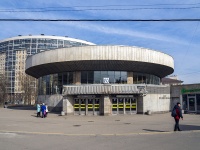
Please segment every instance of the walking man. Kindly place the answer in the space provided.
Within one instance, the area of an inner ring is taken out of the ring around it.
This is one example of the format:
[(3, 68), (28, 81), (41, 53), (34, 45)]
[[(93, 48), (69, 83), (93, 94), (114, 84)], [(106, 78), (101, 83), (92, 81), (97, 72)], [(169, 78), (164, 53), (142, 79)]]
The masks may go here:
[(181, 117), (183, 121), (182, 111), (180, 107), (180, 103), (178, 101), (177, 105), (175, 105), (172, 111), (173, 115), (174, 114), (173, 118), (174, 116), (175, 122), (174, 131), (178, 131), (176, 130), (181, 131), (179, 125), (179, 121)]

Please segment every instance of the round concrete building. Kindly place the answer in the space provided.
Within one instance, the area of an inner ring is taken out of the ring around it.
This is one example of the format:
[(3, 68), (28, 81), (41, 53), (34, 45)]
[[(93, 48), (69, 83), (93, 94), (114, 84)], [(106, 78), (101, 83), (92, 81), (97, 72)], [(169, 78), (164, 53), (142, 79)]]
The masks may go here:
[(164, 112), (168, 112), (170, 109), (170, 88), (160, 84), (160, 79), (174, 72), (174, 62), (172, 57), (161, 52), (139, 47), (123, 46), (103, 46), (91, 45), (89, 46), (81, 46), (66, 48), (60, 48), (38, 53), (27, 58), (26, 63), (26, 72), (27, 74), (39, 79), (39, 90), (38, 101), (47, 103), (50, 109), (66, 112), (66, 114), (83, 115), (101, 115), (124, 114), (131, 114), (151, 112), (153, 113)]

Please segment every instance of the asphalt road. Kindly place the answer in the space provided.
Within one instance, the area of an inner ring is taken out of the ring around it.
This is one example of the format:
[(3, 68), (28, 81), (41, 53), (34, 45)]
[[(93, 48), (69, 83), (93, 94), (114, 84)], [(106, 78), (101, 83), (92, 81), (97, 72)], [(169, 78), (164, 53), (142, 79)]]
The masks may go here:
[(180, 132), (173, 132), (173, 126), (174, 122), (169, 113), (165, 114), (154, 114), (150, 116), (144, 115), (131, 115), (109, 116), (60, 116), (57, 114), (49, 114), (48, 118), (37, 118), (35, 110), (23, 109), (25, 108), (13, 109), (6, 109), (0, 108), (0, 150), (43, 150), (41, 149), (50, 150), (94, 150), (142, 150), (146, 149), (149, 150), (173, 150), (177, 149), (186, 150), (198, 150), (200, 146), (199, 138), (200, 136), (200, 116), (191, 114), (184, 115), (184, 120), (180, 122), (182, 131)]

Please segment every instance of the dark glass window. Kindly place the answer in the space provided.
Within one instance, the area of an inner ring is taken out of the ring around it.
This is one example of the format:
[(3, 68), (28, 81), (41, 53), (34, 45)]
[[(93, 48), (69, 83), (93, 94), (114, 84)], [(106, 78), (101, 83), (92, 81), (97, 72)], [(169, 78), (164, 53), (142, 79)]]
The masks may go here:
[(81, 71), (81, 83), (86, 84), (87, 84), (87, 71), (83, 71), (82, 73)]
[(61, 94), (62, 88), (62, 78), (63, 80), (62, 76), (63, 77), (62, 73), (59, 73), (58, 76), (58, 88), (59, 94)]
[(88, 71), (88, 76), (86, 77), (88, 77), (87, 81), (89, 81), (86, 83), (92, 84), (94, 80), (94, 72), (92, 71)]
[(69, 80), (68, 84), (73, 84), (73, 72), (69, 72)]
[(103, 83), (103, 78), (108, 78), (108, 71), (101, 71), (101, 83)]
[(94, 71), (94, 84), (98, 84), (101, 83), (101, 72), (99, 71)]
[(54, 74), (53, 77), (53, 92), (54, 94), (58, 93), (58, 74)]
[(32, 39), (32, 43), (37, 43), (37, 39)]
[(63, 73), (63, 85), (67, 85), (69, 80), (69, 76), (68, 78), (69, 74), (67, 72), (65, 73)]
[(186, 95), (182, 95), (183, 101), (183, 105), (182, 103), (183, 107), (182, 105), (183, 110), (187, 110), (188, 106), (187, 99), (187, 95), (185, 94)]
[(127, 82), (127, 72), (121, 72), (121, 82), (122, 84), (126, 84)]
[(120, 71), (115, 71), (115, 83), (119, 83), (117, 84), (121, 83), (121, 76)]
[(111, 84), (115, 83), (115, 76), (114, 71), (108, 71), (109, 83), (111, 83)]
[(133, 72), (133, 84), (137, 84), (138, 83), (137, 81), (138, 77), (137, 79), (137, 74), (134, 74)]
[(143, 82), (142, 76), (143, 77), (141, 74), (138, 74), (138, 84), (144, 83)]
[(197, 107), (197, 111), (200, 111), (200, 94), (196, 94)]

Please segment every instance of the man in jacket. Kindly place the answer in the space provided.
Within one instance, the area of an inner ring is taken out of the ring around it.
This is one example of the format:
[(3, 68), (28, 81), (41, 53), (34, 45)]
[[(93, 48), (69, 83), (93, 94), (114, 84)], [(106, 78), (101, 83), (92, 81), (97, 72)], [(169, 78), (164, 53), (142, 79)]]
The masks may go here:
[(176, 115), (174, 116), (175, 122), (174, 131), (178, 131), (176, 130), (181, 131), (179, 125), (179, 120), (181, 117), (183, 121), (183, 119), (182, 112), (180, 107), (180, 103), (178, 101), (177, 105), (175, 105), (173, 109), (177, 110), (176, 111)]

